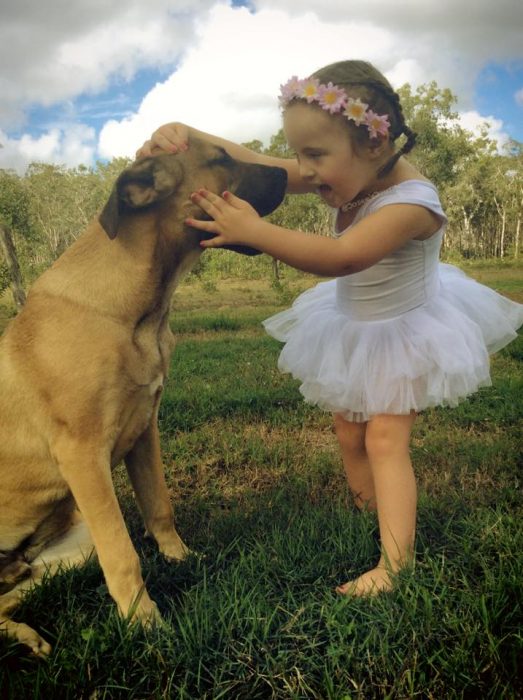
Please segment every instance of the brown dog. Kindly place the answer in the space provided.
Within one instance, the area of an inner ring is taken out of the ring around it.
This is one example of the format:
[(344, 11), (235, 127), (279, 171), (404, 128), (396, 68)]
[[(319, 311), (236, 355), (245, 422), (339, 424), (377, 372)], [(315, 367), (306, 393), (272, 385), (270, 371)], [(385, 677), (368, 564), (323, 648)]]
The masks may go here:
[(136, 162), (121, 174), (101, 215), (33, 286), (21, 313), (11, 322), (0, 342), (0, 631), (28, 646), (37, 656), (49, 653), (50, 645), (34, 630), (9, 618), (25, 591), (47, 571), (84, 562), (95, 549), (110, 592), (123, 616), (146, 622), (159, 614), (144, 587), (139, 560), (129, 537), (114, 490), (110, 470), (124, 459), (148, 533), (154, 537), (161, 551), (168, 559), (181, 560), (189, 552), (175, 528), (161, 461), (157, 419), (158, 408), (174, 342), (169, 326), (170, 299), (181, 276), (199, 258), (201, 233), (184, 225), (185, 218), (202, 214), (188, 197), (199, 186), (218, 192), (228, 189), (250, 202), (262, 216), (276, 208), (283, 198), (286, 182), (285, 170), (234, 161), (223, 149), (194, 139), (184, 154), (159, 156)]

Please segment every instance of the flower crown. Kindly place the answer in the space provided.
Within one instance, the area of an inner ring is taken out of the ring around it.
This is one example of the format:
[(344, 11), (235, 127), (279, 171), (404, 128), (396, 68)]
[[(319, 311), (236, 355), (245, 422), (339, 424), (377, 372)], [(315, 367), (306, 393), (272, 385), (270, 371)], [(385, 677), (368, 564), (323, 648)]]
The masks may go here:
[(372, 110), (358, 98), (349, 97), (344, 89), (335, 85), (331, 81), (326, 85), (320, 83), (318, 79), (314, 78), (299, 79), (294, 75), (288, 82), (281, 86), (281, 92), (279, 100), (281, 106), (285, 107), (294, 99), (305, 99), (309, 104), (315, 102), (323, 109), (331, 114), (341, 114), (358, 126), (362, 125), (367, 127), (371, 138), (375, 138), (379, 135), (387, 136), (390, 126), (388, 114), (379, 115)]

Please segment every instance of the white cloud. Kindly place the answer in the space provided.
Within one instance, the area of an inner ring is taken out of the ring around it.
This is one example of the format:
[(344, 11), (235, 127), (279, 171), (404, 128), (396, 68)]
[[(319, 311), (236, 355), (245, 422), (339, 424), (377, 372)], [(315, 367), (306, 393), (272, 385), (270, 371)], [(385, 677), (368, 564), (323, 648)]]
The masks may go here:
[[(366, 0), (362, 3), (349, 0), (270, 0), (253, 0), (253, 5), (257, 11), (275, 7), (294, 16), (310, 11), (317, 13), (319, 21), (369, 23), (387, 28), (396, 35), (407, 38), (410, 44), (416, 41), (425, 45), (438, 62), (444, 59), (445, 49), (450, 46), (468, 56), (472, 55), (489, 60), (502, 60), (521, 56), (521, 28), (523, 20), (523, 7), (520, 0), (475, 0), (471, 2), (447, 0)], [(432, 70), (437, 66), (433, 65), (427, 64), (427, 69)], [(316, 40), (312, 36), (309, 45)]]
[(425, 81), (426, 76), (419, 62), (411, 58), (399, 60), (393, 68), (385, 72), (390, 83), (397, 88), (407, 83), (415, 86), (421, 84)]
[(499, 150), (510, 141), (510, 135), (504, 131), (503, 121), (492, 116), (485, 116), (480, 114), (475, 110), (459, 113), (459, 120), (462, 127), (469, 131), (474, 135), (479, 137), (485, 129), (488, 137), (497, 143)]
[(83, 125), (75, 124), (66, 129), (54, 128), (39, 137), (35, 137), (25, 134), (19, 138), (12, 139), (0, 130), (0, 168), (7, 169), (13, 169), (19, 172), (23, 172), (31, 162), (39, 162), (63, 164), (70, 168), (83, 164), (90, 164), (94, 161), (96, 152), (96, 134), (93, 128)]
[[(239, 141), (246, 141), (256, 138), (266, 141), (281, 127), (277, 102), (278, 86), (293, 74), (304, 76), (323, 65), (347, 57), (347, 43), (357, 55), (364, 55), (371, 60), (382, 58), (392, 48), (393, 36), (379, 27), (341, 23), (320, 22), (313, 12), (294, 17), (277, 10), (264, 10), (254, 15), (246, 9), (218, 5), (213, 8), (208, 17), (197, 24), (196, 31), (198, 39), (184, 55), (176, 72), (165, 82), (156, 86), (144, 99), (136, 115), (121, 121), (108, 121), (100, 135), (100, 153), (104, 158), (120, 154), (132, 155), (137, 148), (160, 123), (173, 120), (183, 121), (203, 130)], [(304, 38), (313, 36), (316, 40), (304, 49)]]
[(516, 92), (514, 96), (516, 102), (519, 106), (523, 107), (523, 88), (522, 88)]
[(86, 91), (94, 92), (105, 88), (112, 76), (131, 77), (137, 69), (152, 66), (173, 66), (193, 32), (193, 23), (196, 13), (205, 11), (214, 0), (148, 0), (147, 4), (138, 0), (128, 0), (124, 3), (108, 3), (104, 0), (56, 0), (52, 3), (35, 0), (17, 0), (17, 2), (3, 4), (0, 28), (0, 66), (2, 64), (0, 118), (0, 126), (8, 127), (21, 116), (23, 109), (32, 103), (48, 105), (56, 101), (67, 99)]
[[(458, 109), (472, 114), (474, 83), (485, 63), (520, 58), (523, 6), (519, 0), (476, 0), (473, 5), (446, 0), (370, 0), (363, 3), (335, 0), (251, 0), (250, 9), (231, 6), (230, 1), (198, 0), (128, 0), (124, 3), (108, 3), (104, 0), (54, 0), (53, 4), (34, 0), (18, 0), (3, 7), (0, 28), (0, 95), (0, 144), (0, 167), (20, 167), (33, 158), (75, 165), (81, 160), (89, 165), (97, 158), (132, 154), (158, 124), (176, 119), (241, 142), (257, 137), (265, 141), (281, 126), (276, 97), (280, 84), (293, 74), (302, 76), (332, 61), (354, 57), (370, 60), (382, 70), (396, 87), (408, 81), (413, 87), (433, 80), (459, 96)], [(138, 69), (161, 67), (169, 77), (146, 94), (137, 112), (118, 119), (115, 114), (126, 114), (125, 101), (117, 109), (115, 101), (107, 101), (111, 116), (100, 131), (98, 145), (92, 132), (77, 122), (88, 118), (70, 113), (67, 123), (40, 125), (42, 136), (22, 135), (24, 113), (31, 104), (50, 105), (88, 94), (95, 96), (118, 78), (122, 81), (130, 80)], [(493, 131), (503, 137), (503, 125), (498, 122)], [(515, 96), (519, 104), (523, 103), (522, 90)]]

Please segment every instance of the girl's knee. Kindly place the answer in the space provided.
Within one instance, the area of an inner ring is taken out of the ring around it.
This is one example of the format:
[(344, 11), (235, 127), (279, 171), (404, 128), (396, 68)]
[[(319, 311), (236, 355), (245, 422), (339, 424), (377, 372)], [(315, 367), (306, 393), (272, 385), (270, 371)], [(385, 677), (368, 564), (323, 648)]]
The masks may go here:
[(346, 420), (339, 414), (334, 414), (334, 426), (337, 437), (341, 447), (345, 450), (360, 452), (365, 451), (365, 423), (352, 423)]
[(365, 433), (365, 447), (370, 459), (381, 459), (389, 457), (401, 452), (408, 451), (409, 447), (411, 429), (414, 421), (414, 416), (376, 416), (367, 425), (367, 429)]

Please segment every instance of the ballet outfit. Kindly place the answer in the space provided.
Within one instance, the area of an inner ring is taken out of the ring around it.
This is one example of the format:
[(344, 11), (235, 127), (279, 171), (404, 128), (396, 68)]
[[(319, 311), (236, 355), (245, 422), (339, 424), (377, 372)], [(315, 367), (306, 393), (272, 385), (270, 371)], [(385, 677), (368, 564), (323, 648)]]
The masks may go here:
[[(440, 229), (426, 240), (412, 240), (363, 271), (320, 283), (299, 296), (291, 307), (265, 320), (263, 324), (269, 334), (285, 344), (278, 360), (279, 369), (301, 381), (300, 390), (306, 401), (328, 411), (341, 414), (349, 421), (364, 422), (379, 414), (406, 414), (436, 406), (455, 406), (479, 388), (490, 385), (489, 356), (516, 338), (516, 331), (523, 323), (523, 307), (470, 278), (454, 266), (439, 262), (439, 253), (447, 221), (434, 185), (424, 180), (408, 180), (383, 191), (362, 205), (351, 226), (355, 225), (365, 216), (388, 204), (413, 204), (422, 206), (435, 213), (441, 221)], [(346, 233), (334, 231), (336, 238)]]

